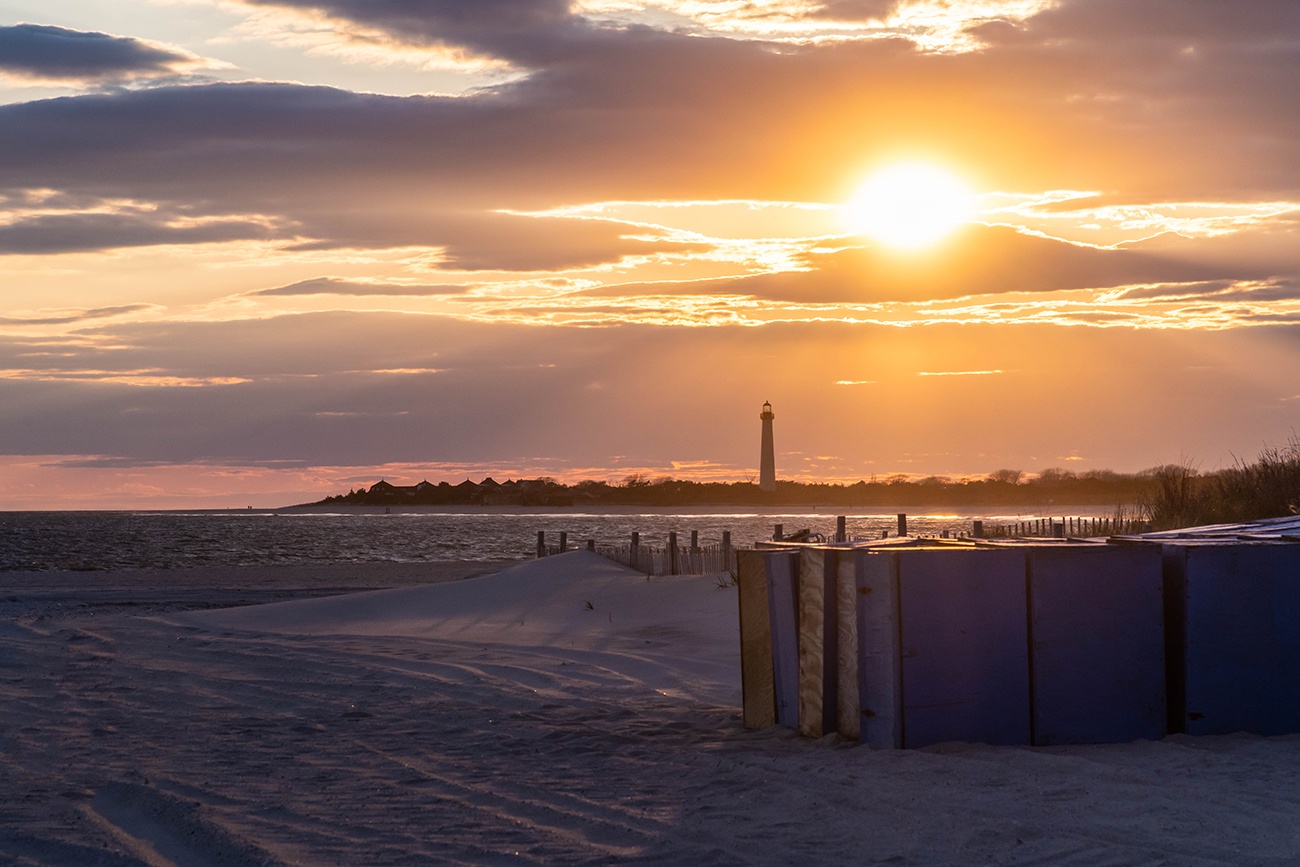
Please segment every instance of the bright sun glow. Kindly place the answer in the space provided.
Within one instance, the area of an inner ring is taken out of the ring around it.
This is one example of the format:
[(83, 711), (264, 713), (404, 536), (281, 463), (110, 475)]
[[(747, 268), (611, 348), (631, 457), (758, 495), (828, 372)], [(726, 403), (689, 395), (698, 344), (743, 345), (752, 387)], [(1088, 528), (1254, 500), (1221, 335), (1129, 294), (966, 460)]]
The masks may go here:
[(970, 217), (974, 209), (973, 194), (967, 185), (953, 174), (937, 166), (924, 163), (900, 163), (883, 168), (868, 177), (846, 204), (849, 222), (854, 230), (891, 246), (906, 249), (917, 249), (934, 243), (949, 234)]

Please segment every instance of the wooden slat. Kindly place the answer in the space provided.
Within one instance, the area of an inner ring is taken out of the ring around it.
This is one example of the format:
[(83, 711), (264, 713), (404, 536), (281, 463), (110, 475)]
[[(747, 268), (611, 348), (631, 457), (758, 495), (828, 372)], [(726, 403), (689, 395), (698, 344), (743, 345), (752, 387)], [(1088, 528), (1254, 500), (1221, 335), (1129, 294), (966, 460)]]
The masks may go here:
[(837, 730), (842, 737), (856, 740), (860, 738), (861, 718), (858, 685), (858, 680), (857, 587), (857, 572), (853, 551), (845, 550), (836, 553), (837, 629), (838, 657), (837, 698)]
[(798, 587), (798, 730), (801, 735), (819, 739), (825, 732), (823, 693), (825, 681), (824, 663), (825, 605), (825, 584), (824, 555), (822, 551), (807, 549), (800, 551)]
[(857, 627), (860, 646), (858, 687), (862, 718), (861, 739), (873, 748), (896, 749), (903, 747), (903, 732), (898, 587), (898, 552), (876, 552), (860, 551), (855, 553), (859, 600), (857, 607)]
[(743, 722), (746, 729), (760, 729), (774, 725), (776, 721), (772, 640), (764, 553), (756, 551), (738, 551), (737, 579), (738, 583), (743, 707)]

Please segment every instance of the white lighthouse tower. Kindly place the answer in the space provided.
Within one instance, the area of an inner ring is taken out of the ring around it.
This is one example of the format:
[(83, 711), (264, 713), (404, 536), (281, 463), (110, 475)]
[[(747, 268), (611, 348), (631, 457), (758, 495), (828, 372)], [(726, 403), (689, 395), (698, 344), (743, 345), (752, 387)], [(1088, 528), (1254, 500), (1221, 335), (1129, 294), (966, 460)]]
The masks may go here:
[(773, 427), (774, 416), (770, 403), (765, 401), (760, 417), (762, 422), (759, 486), (762, 491), (775, 491), (776, 487)]

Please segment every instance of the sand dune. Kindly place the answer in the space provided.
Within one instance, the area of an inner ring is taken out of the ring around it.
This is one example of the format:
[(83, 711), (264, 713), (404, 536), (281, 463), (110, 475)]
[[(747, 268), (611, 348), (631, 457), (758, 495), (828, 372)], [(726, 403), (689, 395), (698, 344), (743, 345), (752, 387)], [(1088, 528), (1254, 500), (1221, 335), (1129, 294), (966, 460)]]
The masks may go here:
[[(740, 729), (734, 592), (712, 578), (646, 579), (580, 551), (461, 581), (216, 610), (235, 592), (219, 585), (173, 593), (154, 583), (142, 605), (127, 605), (123, 589), (33, 599), (0, 577), (0, 864), (399, 864), (515, 862), (713, 864), (857, 863), (1288, 864), (1300, 862), (1300, 737), (1175, 738), (1127, 745), (1038, 749), (949, 744), (919, 751), (877, 752), (829, 738), (809, 743), (780, 730), (746, 734)], [(240, 570), (238, 595), (252, 600), (262, 571), (281, 597), (312, 593), (309, 583), (296, 592), (270, 570)]]

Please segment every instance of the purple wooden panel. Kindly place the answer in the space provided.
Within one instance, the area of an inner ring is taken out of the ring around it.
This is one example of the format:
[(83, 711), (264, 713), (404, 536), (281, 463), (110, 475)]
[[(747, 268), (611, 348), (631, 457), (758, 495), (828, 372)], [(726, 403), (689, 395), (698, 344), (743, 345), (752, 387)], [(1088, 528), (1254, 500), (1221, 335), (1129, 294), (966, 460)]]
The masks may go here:
[(912, 748), (949, 740), (1005, 744), (1030, 743), (1030, 705), (1025, 556), (1022, 550), (932, 550), (893, 551), (898, 559), (903, 745)]
[(1172, 545), (1167, 545), (1166, 566), (1174, 572), (1169, 583), (1172, 593), (1182, 593), (1169, 608), (1183, 615), (1181, 652), (1170, 667), (1170, 678), (1178, 684), (1170, 693), (1179, 702), (1171, 714), (1171, 724), (1193, 734), (1224, 734), (1242, 730), (1268, 736), (1300, 731), (1300, 545)]
[(1138, 739), (1158, 739), (1166, 734), (1165, 674), (1161, 556), (1158, 546), (1133, 547), (1107, 546), (1044, 546), (1029, 549), (1034, 743), (1040, 745), (1126, 742)]
[(861, 711), (861, 741), (873, 747), (889, 749), (902, 748), (901, 675), (898, 635), (897, 584), (897, 557), (892, 554), (859, 549), (854, 552), (857, 584), (858, 692)]
[(777, 724), (793, 729), (798, 727), (798, 635), (796, 614), (797, 594), (796, 583), (798, 552), (780, 551), (766, 554), (764, 558), (768, 587), (774, 673), (774, 688)]

